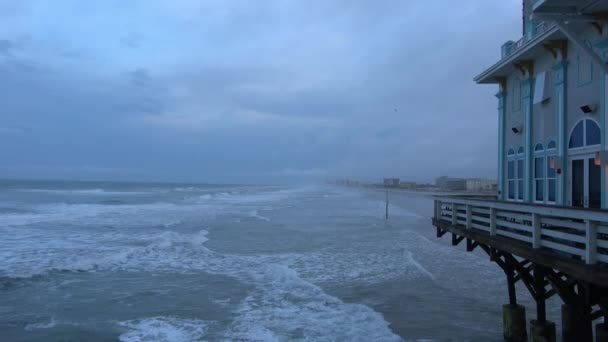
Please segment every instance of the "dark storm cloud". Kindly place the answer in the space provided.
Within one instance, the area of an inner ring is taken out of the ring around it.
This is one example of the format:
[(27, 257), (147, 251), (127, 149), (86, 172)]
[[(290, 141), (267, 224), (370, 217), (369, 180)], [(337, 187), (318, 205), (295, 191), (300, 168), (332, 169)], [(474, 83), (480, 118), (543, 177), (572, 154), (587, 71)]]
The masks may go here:
[[(27, 37), (27, 43), (16, 52), (13, 40), (0, 40), (0, 55), (12, 57), (0, 63), (0, 71), (7, 76), (0, 85), (4, 127), (23, 127), (23, 132), (0, 134), (0, 147), (7, 163), (0, 175), (13, 176), (26, 169), (37, 178), (45, 174), (103, 178), (104, 169), (110, 178), (218, 181), (271, 181), (339, 176), (374, 178), (391, 175), (422, 181), (444, 174), (467, 176), (495, 176), (496, 116), (495, 88), (474, 85), (470, 78), (497, 60), (501, 42), (518, 36), (519, 1), (450, 1), (429, 2), (425, 1), (301, 1), (229, 1), (135, 1), (122, 4), (96, 3), (86, 13), (73, 1), (61, 1), (50, 7), (39, 1), (26, 1), (15, 9), (0, 34), (9, 37)], [(37, 66), (36, 70), (17, 67), (18, 63)]]

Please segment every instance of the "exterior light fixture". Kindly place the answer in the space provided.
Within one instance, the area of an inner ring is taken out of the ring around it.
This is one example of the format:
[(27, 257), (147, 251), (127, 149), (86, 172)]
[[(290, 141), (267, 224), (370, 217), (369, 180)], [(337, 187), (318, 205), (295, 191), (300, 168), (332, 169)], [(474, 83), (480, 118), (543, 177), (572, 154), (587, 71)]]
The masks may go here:
[(583, 114), (591, 114), (597, 111), (597, 106), (592, 104), (585, 104), (581, 106), (580, 105), (580, 109)]
[(516, 125), (511, 128), (513, 132), (513, 133), (518, 134), (519, 134), (523, 131), (523, 127), (520, 125)]
[(551, 156), (549, 160), (549, 167), (554, 170), (555, 170), (557, 174), (561, 174), (562, 165), (562, 161), (561, 157), (557, 156)]
[(596, 153), (595, 151), (594, 161), (594, 165), (596, 166), (600, 166), (603, 164), (607, 164), (608, 162), (608, 151), (597, 151)]

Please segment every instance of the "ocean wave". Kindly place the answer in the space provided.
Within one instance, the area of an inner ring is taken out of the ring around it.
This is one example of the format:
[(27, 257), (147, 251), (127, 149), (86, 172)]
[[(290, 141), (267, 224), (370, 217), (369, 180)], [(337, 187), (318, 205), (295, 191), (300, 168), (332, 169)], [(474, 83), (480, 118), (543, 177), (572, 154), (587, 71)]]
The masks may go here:
[(250, 210), (249, 216), (256, 219), (268, 222), (270, 221), (270, 218), (263, 216), (259, 214), (258, 210), (252, 210), (251, 212)]
[(33, 323), (28, 324), (24, 327), (26, 331), (30, 331), (40, 329), (50, 329), (56, 326), (57, 322), (54, 317), (51, 317), (48, 321)]
[(128, 330), (119, 336), (119, 340), (125, 342), (163, 341), (178, 342), (186, 342), (200, 340), (204, 338), (208, 325), (206, 321), (195, 319), (185, 319), (174, 317), (159, 316), (155, 317), (123, 321), (118, 324)]
[(141, 204), (121, 204), (117, 203), (93, 204), (78, 203), (74, 204), (68, 203), (53, 203), (34, 206), (25, 212), (0, 214), (0, 227), (30, 225), (34, 224), (55, 222), (66, 223), (75, 223), (81, 225), (101, 225), (122, 226), (145, 225), (151, 226), (160, 225), (170, 225), (179, 220), (199, 218), (202, 213), (207, 214), (211, 219), (218, 208), (209, 205), (195, 204), (180, 204), (169, 202), (156, 202)]
[(237, 311), (238, 315), (226, 333), (228, 339), (275, 341), (289, 339), (324, 341), (334, 340), (361, 341), (397, 341), (401, 339), (392, 333), (382, 315), (368, 307), (360, 304), (345, 303), (326, 293), (319, 287), (301, 278), (295, 270), (280, 264), (271, 264), (261, 269), (256, 276), (257, 287), (241, 304)]
[(71, 194), (75, 195), (79, 194), (86, 195), (137, 195), (148, 194), (153, 193), (148, 191), (126, 191), (108, 190), (100, 188), (82, 189), (34, 189), (28, 188), (26, 189), (17, 189), (17, 191), (22, 192), (44, 193), (59, 194)]

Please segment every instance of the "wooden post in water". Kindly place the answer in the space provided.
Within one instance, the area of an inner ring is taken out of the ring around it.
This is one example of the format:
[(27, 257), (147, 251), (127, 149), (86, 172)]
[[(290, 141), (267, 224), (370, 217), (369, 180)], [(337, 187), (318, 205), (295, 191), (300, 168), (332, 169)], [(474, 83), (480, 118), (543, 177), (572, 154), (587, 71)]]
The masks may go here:
[(386, 189), (386, 195), (385, 216), (385, 220), (388, 220), (388, 216), (389, 200), (389, 191), (390, 190)]

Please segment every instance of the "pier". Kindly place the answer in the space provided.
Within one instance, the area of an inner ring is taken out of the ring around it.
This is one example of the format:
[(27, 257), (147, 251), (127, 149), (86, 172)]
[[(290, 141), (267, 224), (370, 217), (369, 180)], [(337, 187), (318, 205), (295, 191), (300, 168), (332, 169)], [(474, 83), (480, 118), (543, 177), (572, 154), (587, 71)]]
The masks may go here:
[[(461, 197), (435, 197), (433, 224), (436, 228), (437, 237), (442, 237), (449, 233), (454, 247), (464, 242), (469, 252), (479, 248), (488, 254), (489, 258), (504, 271), (507, 281), (509, 300), (503, 307), (504, 338), (510, 341), (527, 341), (528, 335), (535, 341), (556, 341), (555, 324), (546, 319), (546, 299), (558, 295), (562, 301), (562, 340), (567, 341), (593, 341), (594, 322), (596, 341), (608, 341), (608, 212), (603, 210), (543, 205)], [(515, 285), (519, 280), (523, 283), (536, 303), (536, 312), (527, 330), (525, 308), (518, 304)]]

